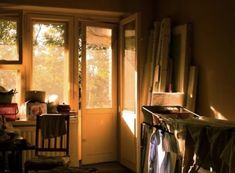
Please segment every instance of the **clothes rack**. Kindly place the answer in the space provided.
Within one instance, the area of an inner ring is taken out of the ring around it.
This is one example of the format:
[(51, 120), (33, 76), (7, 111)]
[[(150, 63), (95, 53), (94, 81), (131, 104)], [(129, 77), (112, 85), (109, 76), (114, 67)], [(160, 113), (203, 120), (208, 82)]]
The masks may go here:
[[(146, 160), (149, 157), (146, 157), (147, 147), (149, 145), (149, 141), (143, 141), (146, 139), (146, 135), (147, 134), (143, 135), (144, 131), (144, 127), (155, 129), (154, 128), (161, 130), (163, 133), (168, 132), (168, 134), (173, 134), (179, 141), (181, 146), (180, 150), (182, 157), (182, 169), (179, 173), (188, 173), (188, 171), (200, 172), (201, 169), (212, 170), (218, 173), (234, 173), (229, 170), (235, 170), (235, 166), (231, 163), (235, 163), (235, 151), (232, 146), (235, 144), (235, 122), (231, 122), (202, 116), (190, 111), (183, 107), (179, 106), (143, 106), (142, 111), (144, 115), (144, 119), (141, 125), (141, 146), (142, 152), (141, 169), (143, 173)], [(152, 119), (156, 118), (159, 120), (157, 124)], [(183, 157), (187, 155), (188, 158)], [(195, 154), (197, 157), (193, 157)], [(184, 151), (185, 153), (181, 152)]]

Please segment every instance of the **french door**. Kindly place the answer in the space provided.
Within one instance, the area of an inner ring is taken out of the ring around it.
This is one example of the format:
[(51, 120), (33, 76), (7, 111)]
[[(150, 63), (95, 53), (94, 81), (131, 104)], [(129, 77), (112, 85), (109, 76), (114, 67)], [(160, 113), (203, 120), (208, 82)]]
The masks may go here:
[(119, 112), (120, 128), (120, 159), (121, 163), (132, 170), (136, 172), (137, 168), (137, 148), (138, 140), (137, 138), (138, 130), (137, 126), (138, 122), (138, 94), (137, 89), (138, 91), (137, 79), (138, 75), (137, 71), (137, 50), (138, 44), (137, 46), (138, 40), (137, 42), (138, 35), (137, 28), (137, 24), (138, 15), (136, 14), (122, 20), (120, 24), (120, 53), (121, 51), (120, 58), (120, 86), (119, 84), (120, 92), (120, 108)]
[(93, 23), (83, 22), (82, 27), (82, 61), (82, 115), (81, 119), (82, 123), (81, 133), (82, 139), (82, 164), (87, 164), (112, 161), (117, 161), (117, 86), (117, 67), (116, 69), (117, 59), (115, 50), (117, 49), (115, 42), (116, 33), (114, 25), (110, 25), (103, 23)]

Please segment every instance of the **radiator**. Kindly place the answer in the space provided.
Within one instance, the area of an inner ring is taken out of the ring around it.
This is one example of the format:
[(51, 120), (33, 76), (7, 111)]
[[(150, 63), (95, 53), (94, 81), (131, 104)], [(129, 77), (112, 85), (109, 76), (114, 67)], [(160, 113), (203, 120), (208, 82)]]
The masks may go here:
[[(30, 127), (25, 127), (20, 129), (20, 135), (26, 139), (30, 144), (35, 145), (35, 127), (29, 126)], [(30, 159), (35, 156), (35, 154), (34, 150), (25, 150), (27, 151), (23, 151), (22, 156), (22, 161), (23, 161), (22, 163), (26, 162), (25, 161)]]
[[(71, 119), (70, 124), (70, 144), (69, 146), (71, 163), (69, 164), (72, 166), (79, 166), (78, 147), (78, 128), (77, 119)], [(30, 144), (35, 145), (35, 122), (33, 123), (27, 122), (29, 123), (19, 122), (14, 122), (13, 124), (14, 128), (18, 129), (21, 136), (25, 138)], [(35, 151), (33, 150), (27, 150), (22, 152), (22, 163), (26, 162), (25, 161), (30, 159), (34, 157), (35, 155)], [(54, 152), (47, 152), (46, 155), (50, 156), (54, 156), (59, 154), (55, 152)], [(64, 143), (65, 145), (65, 140)]]

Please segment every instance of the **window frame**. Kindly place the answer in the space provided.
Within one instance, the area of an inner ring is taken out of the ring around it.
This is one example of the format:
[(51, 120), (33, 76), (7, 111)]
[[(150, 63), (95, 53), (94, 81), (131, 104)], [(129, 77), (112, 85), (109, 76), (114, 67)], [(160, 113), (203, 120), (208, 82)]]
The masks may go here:
[(9, 69), (18, 70), (20, 73), (19, 91), (17, 91), (17, 102), (19, 106), (26, 104), (25, 103), (25, 97), (26, 91), (31, 89), (32, 66), (31, 65), (32, 61), (31, 58), (32, 53), (30, 47), (31, 47), (30, 32), (31, 19), (44, 19), (50, 21), (63, 21), (68, 23), (68, 44), (69, 64), (69, 96), (68, 94), (71, 110), (77, 111), (81, 110), (81, 104), (79, 108), (79, 90), (78, 77), (79, 79), (78, 66), (79, 61), (78, 58), (78, 40), (81, 28), (81, 23), (85, 22), (92, 23), (92, 24), (101, 22), (112, 24), (118, 24), (120, 20), (120, 17), (126, 13), (118, 12), (113, 12), (95, 11), (76, 9), (77, 10), (71, 9), (46, 7), (42, 8), (34, 6), (20, 6), (22, 7), (10, 8), (1, 8), (0, 17), (12, 17), (18, 20), (19, 31), (18, 32), (20, 61), (9, 62), (9, 61), (2, 63), (0, 61), (0, 69)]
[(74, 26), (73, 19), (72, 17), (51, 15), (49, 14), (40, 14), (28, 13), (26, 15), (27, 29), (25, 39), (27, 50), (26, 56), (24, 57), (25, 59), (27, 55), (27, 61), (26, 63), (28, 67), (24, 68), (26, 69), (26, 79), (25, 83), (26, 86), (25, 91), (31, 90), (32, 88), (33, 68), (32, 70), (33, 56), (33, 51), (32, 53), (33, 47), (32, 40), (33, 28), (33, 24), (39, 22), (46, 23), (50, 22), (51, 23), (65, 23), (66, 27), (65, 40), (64, 46), (66, 50), (65, 51), (65, 56), (67, 59), (68, 66), (65, 68), (69, 67), (66, 70), (68, 74), (68, 83), (69, 81), (67, 94), (68, 98), (68, 105), (69, 103), (72, 109), (73, 109), (75, 104), (74, 101), (74, 95), (73, 91), (74, 87), (73, 84), (77, 82), (74, 81), (74, 66), (75, 61), (73, 57), (74, 55), (73, 49), (74, 39), (72, 35), (72, 31)]
[(0, 60), (0, 64), (22, 64), (23, 62), (22, 47), (23, 49), (22, 42), (22, 37), (23, 33), (22, 24), (22, 11), (8, 11), (2, 10), (0, 13), (0, 18), (3, 19), (7, 19), (18, 22), (17, 23), (17, 39), (18, 57), (19, 55), (18, 60)]

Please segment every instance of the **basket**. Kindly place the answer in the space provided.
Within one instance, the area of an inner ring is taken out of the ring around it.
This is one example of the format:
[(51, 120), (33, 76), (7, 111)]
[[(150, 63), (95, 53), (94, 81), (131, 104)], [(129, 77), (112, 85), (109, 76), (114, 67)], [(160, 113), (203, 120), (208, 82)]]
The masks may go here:
[(41, 91), (31, 90), (32, 91), (27, 91), (26, 94), (26, 100), (24, 101), (39, 102), (45, 102), (45, 93), (46, 95), (45, 91)]
[(12, 91), (4, 92), (5, 91), (0, 92), (0, 104), (11, 103), (12, 101), (13, 95), (14, 97), (15, 91), (14, 90), (10, 90)]

